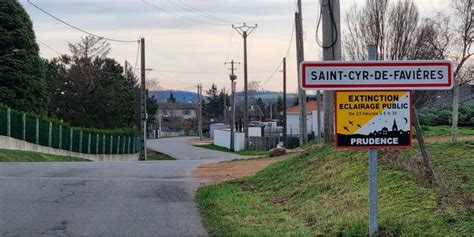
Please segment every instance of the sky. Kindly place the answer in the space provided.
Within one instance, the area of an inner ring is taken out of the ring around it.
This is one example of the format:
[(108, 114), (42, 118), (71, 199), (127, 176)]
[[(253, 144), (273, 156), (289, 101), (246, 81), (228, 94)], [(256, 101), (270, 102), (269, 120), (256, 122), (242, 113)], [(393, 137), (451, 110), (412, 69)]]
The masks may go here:
[[(30, 0), (35, 4), (66, 22), (92, 33), (110, 38), (124, 40), (138, 40), (139, 36), (145, 38), (146, 59), (147, 79), (154, 88), (195, 91), (197, 83), (202, 83), (204, 90), (208, 89), (213, 83), (219, 88), (230, 88), (229, 65), (223, 64), (231, 60), (243, 63), (243, 38), (232, 27), (233, 22), (237, 26), (245, 22), (249, 25), (257, 24), (257, 28), (247, 38), (248, 52), (248, 81), (260, 81), (263, 90), (282, 91), (283, 84), (281, 68), (277, 68), (280, 64), (283, 57), (287, 56), (287, 87), (289, 93), (297, 91), (297, 69), (295, 43), (292, 33), (296, 0), (131, 0)], [(85, 34), (69, 27), (45, 14), (31, 5), (25, 0), (19, 0), (30, 16), (40, 48), (40, 55), (45, 58), (52, 58), (68, 52), (68, 42), (77, 43)], [(303, 12), (305, 60), (312, 61), (321, 60), (321, 50), (316, 43), (315, 35), (319, 6), (319, 0), (303, 0)], [(133, 67), (141, 65), (137, 61), (138, 43), (128, 43), (110, 42), (112, 50), (109, 56), (123, 64), (126, 59)], [(436, 0), (414, 0), (418, 7), (422, 17), (433, 16), (447, 6), (446, 1)], [(354, 4), (362, 5), (366, 0), (340, 0), (341, 10), (341, 19), (345, 17), (346, 12), (353, 9)], [(237, 90), (243, 90), (243, 64), (237, 65)], [(345, 22), (341, 20), (342, 30)]]

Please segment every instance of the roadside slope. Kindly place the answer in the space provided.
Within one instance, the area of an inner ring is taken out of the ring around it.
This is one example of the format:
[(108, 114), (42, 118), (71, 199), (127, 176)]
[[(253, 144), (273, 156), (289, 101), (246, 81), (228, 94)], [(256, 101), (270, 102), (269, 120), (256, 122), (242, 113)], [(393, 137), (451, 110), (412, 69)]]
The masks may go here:
[[(276, 236), (289, 235), (367, 235), (367, 197), (368, 193), (367, 182), (367, 150), (339, 150), (326, 146), (273, 164), (252, 177), (229, 181), (199, 189), (197, 196), (198, 202), (211, 235), (217, 236), (268, 235)], [(429, 148), (434, 157), (434, 162), (445, 183), (444, 187), (431, 187), (424, 185), (416, 170), (409, 168), (414, 162), (417, 152), (415, 148), (401, 151), (390, 151), (381, 156), (379, 164), (379, 229), (381, 235), (468, 235), (474, 233), (474, 214), (473, 207), (474, 175), (472, 171), (474, 167), (473, 141), (453, 145), (449, 143), (439, 143), (429, 144)]]

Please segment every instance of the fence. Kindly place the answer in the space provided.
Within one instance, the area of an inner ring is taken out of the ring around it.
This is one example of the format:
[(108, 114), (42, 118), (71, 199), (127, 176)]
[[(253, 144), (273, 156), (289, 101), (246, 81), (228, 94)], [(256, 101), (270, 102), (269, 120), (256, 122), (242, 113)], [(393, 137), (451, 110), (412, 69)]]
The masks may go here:
[(133, 154), (139, 152), (139, 138), (135, 137), (103, 134), (88, 131), (78, 128), (70, 127), (66, 125), (43, 121), (38, 117), (15, 111), (5, 107), (0, 106), (0, 135), (16, 138), (31, 143), (54, 148), (89, 154)]

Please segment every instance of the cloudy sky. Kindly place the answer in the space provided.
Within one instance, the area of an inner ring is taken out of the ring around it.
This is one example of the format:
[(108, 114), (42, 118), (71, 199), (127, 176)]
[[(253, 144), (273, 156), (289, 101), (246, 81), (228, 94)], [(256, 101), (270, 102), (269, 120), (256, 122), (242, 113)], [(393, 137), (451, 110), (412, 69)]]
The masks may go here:
[[(231, 27), (232, 22), (239, 23), (258, 24), (257, 28), (248, 38), (249, 81), (259, 81), (266, 90), (282, 91), (282, 77), (280, 71), (271, 76), (285, 55), (289, 46), (288, 63), (288, 92), (295, 92), (297, 87), (296, 65), (294, 41), (290, 44), (295, 8), (295, 0), (145, 0), (61, 0), (31, 0), (37, 5), (58, 17), (80, 28), (105, 37), (126, 40), (137, 40), (140, 36), (146, 39), (146, 67), (154, 70), (147, 73), (147, 80), (153, 81), (162, 88), (194, 91), (197, 83), (202, 83), (204, 88), (209, 88), (213, 82), (220, 87), (230, 87), (227, 67), (224, 62), (232, 60), (243, 62), (243, 38)], [(58, 57), (58, 53), (68, 53), (67, 42), (78, 42), (84, 34), (66, 26), (35, 8), (25, 0), (20, 0), (32, 19), (42, 56), (46, 58)], [(303, 0), (305, 60), (321, 60), (321, 51), (315, 42), (316, 21), (319, 9), (319, 0)], [(128, 61), (134, 66), (136, 62), (138, 43), (121, 43), (111, 42), (112, 52), (109, 56), (121, 62)], [(446, 1), (434, 0), (415, 0), (422, 16), (431, 16), (446, 7)], [(364, 0), (341, 0), (341, 18), (356, 4), (363, 4)], [(237, 69), (238, 81), (238, 90), (243, 89), (243, 67)]]

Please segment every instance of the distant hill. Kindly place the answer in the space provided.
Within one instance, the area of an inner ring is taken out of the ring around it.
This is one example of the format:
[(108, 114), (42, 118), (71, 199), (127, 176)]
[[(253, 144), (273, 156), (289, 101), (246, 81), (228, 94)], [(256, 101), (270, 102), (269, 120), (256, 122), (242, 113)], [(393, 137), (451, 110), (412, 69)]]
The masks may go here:
[[(169, 98), (171, 92), (178, 102), (182, 102), (197, 101), (197, 93), (188, 91), (172, 90), (164, 90), (162, 91), (152, 91), (149, 93), (157, 98), (158, 102), (165, 102)], [(277, 103), (278, 96), (282, 96), (282, 92), (268, 91), (259, 91), (257, 92), (249, 91), (249, 95), (255, 94), (256, 98), (260, 97), (266, 103)], [(293, 93), (287, 95), (288, 104), (292, 104), (296, 101), (297, 95)], [(244, 91), (240, 91), (236, 93), (236, 97), (239, 98), (244, 96)]]
[(171, 92), (178, 102), (182, 102), (195, 101), (197, 100), (197, 93), (193, 92), (176, 90), (164, 90), (162, 91), (152, 91), (151, 90), (150, 95), (156, 96), (155, 97), (158, 101), (159, 102), (165, 102), (169, 98), (171, 94)]

